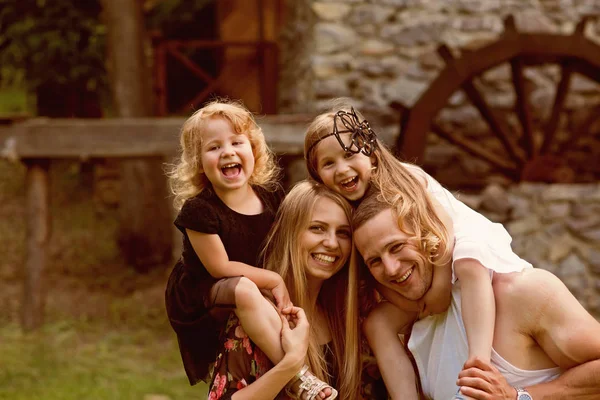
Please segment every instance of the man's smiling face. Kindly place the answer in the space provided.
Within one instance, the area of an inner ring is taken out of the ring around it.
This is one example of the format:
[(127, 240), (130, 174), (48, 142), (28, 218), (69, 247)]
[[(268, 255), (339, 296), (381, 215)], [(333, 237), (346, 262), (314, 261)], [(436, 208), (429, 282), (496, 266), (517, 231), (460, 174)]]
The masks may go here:
[(368, 268), (375, 279), (383, 285), (395, 291), (409, 300), (420, 300), (430, 288), (433, 275), (433, 267), (419, 251), (411, 237), (399, 228), (395, 214), (389, 209), (385, 209), (355, 230), (354, 237), (356, 247), (363, 257)]

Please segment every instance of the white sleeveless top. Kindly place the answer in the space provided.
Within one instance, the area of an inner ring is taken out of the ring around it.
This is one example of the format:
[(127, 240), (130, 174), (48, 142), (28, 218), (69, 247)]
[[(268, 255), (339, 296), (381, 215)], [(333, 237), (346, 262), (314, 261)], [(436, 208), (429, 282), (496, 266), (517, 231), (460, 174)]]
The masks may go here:
[[(413, 327), (408, 346), (414, 357), (418, 368), (424, 394), (434, 400), (450, 400), (458, 390), (456, 383), (457, 377), (468, 357), (468, 344), (465, 329), (462, 321), (460, 295), (460, 281), (453, 284), (451, 304), (447, 312), (422, 319), (416, 322)], [(510, 385), (523, 387), (552, 380), (559, 376), (562, 371), (559, 367), (549, 369), (537, 370), (524, 370), (514, 367), (492, 349), (491, 363), (497, 367)]]
[[(475, 211), (454, 197), (448, 190), (444, 188), (432, 177), (416, 166), (408, 164), (402, 164), (416, 175), (420, 175), (425, 177), (428, 185), (427, 192), (437, 200), (452, 219), (455, 239), (453, 254), (453, 263), (458, 260), (466, 258), (472, 258), (477, 260), (485, 267), (495, 272), (505, 273), (521, 271), (526, 268), (533, 268), (530, 263), (522, 259), (513, 252), (511, 246), (512, 238), (502, 224), (492, 222), (481, 214)], [(453, 271), (452, 282), (456, 280)]]

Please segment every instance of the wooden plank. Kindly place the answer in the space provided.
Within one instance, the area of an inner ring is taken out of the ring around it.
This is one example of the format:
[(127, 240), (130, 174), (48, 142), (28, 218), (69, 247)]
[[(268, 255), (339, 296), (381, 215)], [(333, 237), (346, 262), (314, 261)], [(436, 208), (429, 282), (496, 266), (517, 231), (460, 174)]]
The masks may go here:
[(21, 321), (24, 331), (30, 331), (40, 327), (43, 321), (43, 306), (44, 302), (43, 273), (47, 266), (50, 231), (49, 202), (49, 160), (32, 160), (27, 163), (26, 184), (27, 220), (27, 249), (25, 265), (23, 299), (21, 313)]
[[(169, 156), (177, 153), (179, 144), (179, 132), (185, 120), (181, 118), (135, 118), (127, 119), (35, 119), (0, 129), (0, 158), (7, 158), (16, 160), (34, 158), (76, 158), (80, 159), (99, 158), (134, 158), (150, 156)], [(294, 115), (292, 116), (269, 116), (257, 117), (257, 121), (261, 127), (270, 146), (277, 154), (303, 155), (304, 133), (312, 117), (308, 115)]]

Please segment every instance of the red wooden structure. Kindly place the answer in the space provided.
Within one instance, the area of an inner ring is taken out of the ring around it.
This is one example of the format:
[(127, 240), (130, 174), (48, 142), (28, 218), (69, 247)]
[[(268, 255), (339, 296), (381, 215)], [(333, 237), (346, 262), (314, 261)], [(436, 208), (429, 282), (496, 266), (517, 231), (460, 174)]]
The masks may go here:
[[(260, 96), (262, 108), (261, 113), (268, 114), (277, 114), (278, 49), (276, 41), (268, 40), (265, 30), (265, 9), (263, 0), (255, 0), (258, 17), (258, 40), (171, 40), (162, 38), (157, 35), (154, 39), (154, 74), (155, 90), (157, 98), (157, 116), (165, 116), (169, 114), (168, 103), (169, 91), (167, 79), (167, 56), (176, 60), (195, 76), (205, 83), (204, 88), (191, 99), (186, 99), (176, 112), (181, 113), (187, 113), (192, 108), (196, 108), (208, 99), (223, 82), (224, 75), (220, 72), (215, 76), (185, 54), (190, 50), (219, 49), (223, 50), (235, 48), (255, 50), (255, 58), (251, 61), (258, 65), (258, 75)], [(244, 64), (237, 67), (244, 68)], [(278, 1), (276, 7), (280, 7)], [(276, 15), (281, 13), (277, 10)]]

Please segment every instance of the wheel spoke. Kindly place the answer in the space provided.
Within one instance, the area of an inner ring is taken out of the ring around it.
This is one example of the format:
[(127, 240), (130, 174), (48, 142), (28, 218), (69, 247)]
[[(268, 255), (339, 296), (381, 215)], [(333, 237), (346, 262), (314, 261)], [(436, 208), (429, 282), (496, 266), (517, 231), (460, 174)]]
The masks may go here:
[[(517, 147), (510, 138), (506, 132), (506, 130), (496, 117), (488, 105), (483, 97), (475, 86), (469, 79), (462, 84), (462, 88), (469, 98), (472, 103), (478, 110), (482, 117), (487, 123), (492, 131), (498, 138), (511, 158), (519, 165), (523, 165), (523, 158), (518, 152)], [(450, 50), (447, 46), (443, 45), (438, 48), (438, 52), (443, 59), (448, 63), (452, 62), (454, 58)]]
[(453, 132), (445, 130), (438, 124), (434, 122), (431, 127), (432, 131), (440, 137), (457, 146), (472, 155), (487, 162), (511, 178), (516, 180), (518, 177), (518, 170), (516, 166), (498, 156), (482, 146), (478, 145), (474, 142), (463, 137)]
[(543, 143), (540, 149), (540, 154), (545, 154), (549, 152), (553, 143), (556, 132), (560, 121), (560, 117), (568, 92), (573, 71), (573, 67), (569, 63), (565, 63), (561, 69), (561, 79), (557, 87), (554, 101), (550, 118), (546, 126)]
[[(551, 116), (545, 130), (544, 140), (540, 150), (541, 155), (550, 152), (558, 126), (560, 122), (560, 117), (569, 89), (572, 75), (575, 70), (575, 68), (573, 60), (568, 60), (561, 65), (561, 79), (557, 88)], [(573, 36), (578, 37), (582, 37), (589, 19), (586, 15), (578, 23), (574, 31)], [(584, 126), (589, 122), (585, 121), (575, 135), (577, 136), (581, 135), (581, 130), (585, 131), (589, 130), (593, 121), (590, 121), (588, 127)], [(573, 141), (569, 142), (568, 147)]]
[(523, 69), (521, 61), (517, 58), (515, 58), (510, 61), (511, 67), (513, 84), (515, 89), (516, 98), (515, 103), (515, 107), (522, 129), (522, 133), (523, 143), (528, 160), (535, 156), (532, 121), (529, 101), (525, 86), (525, 80), (523, 76)]

